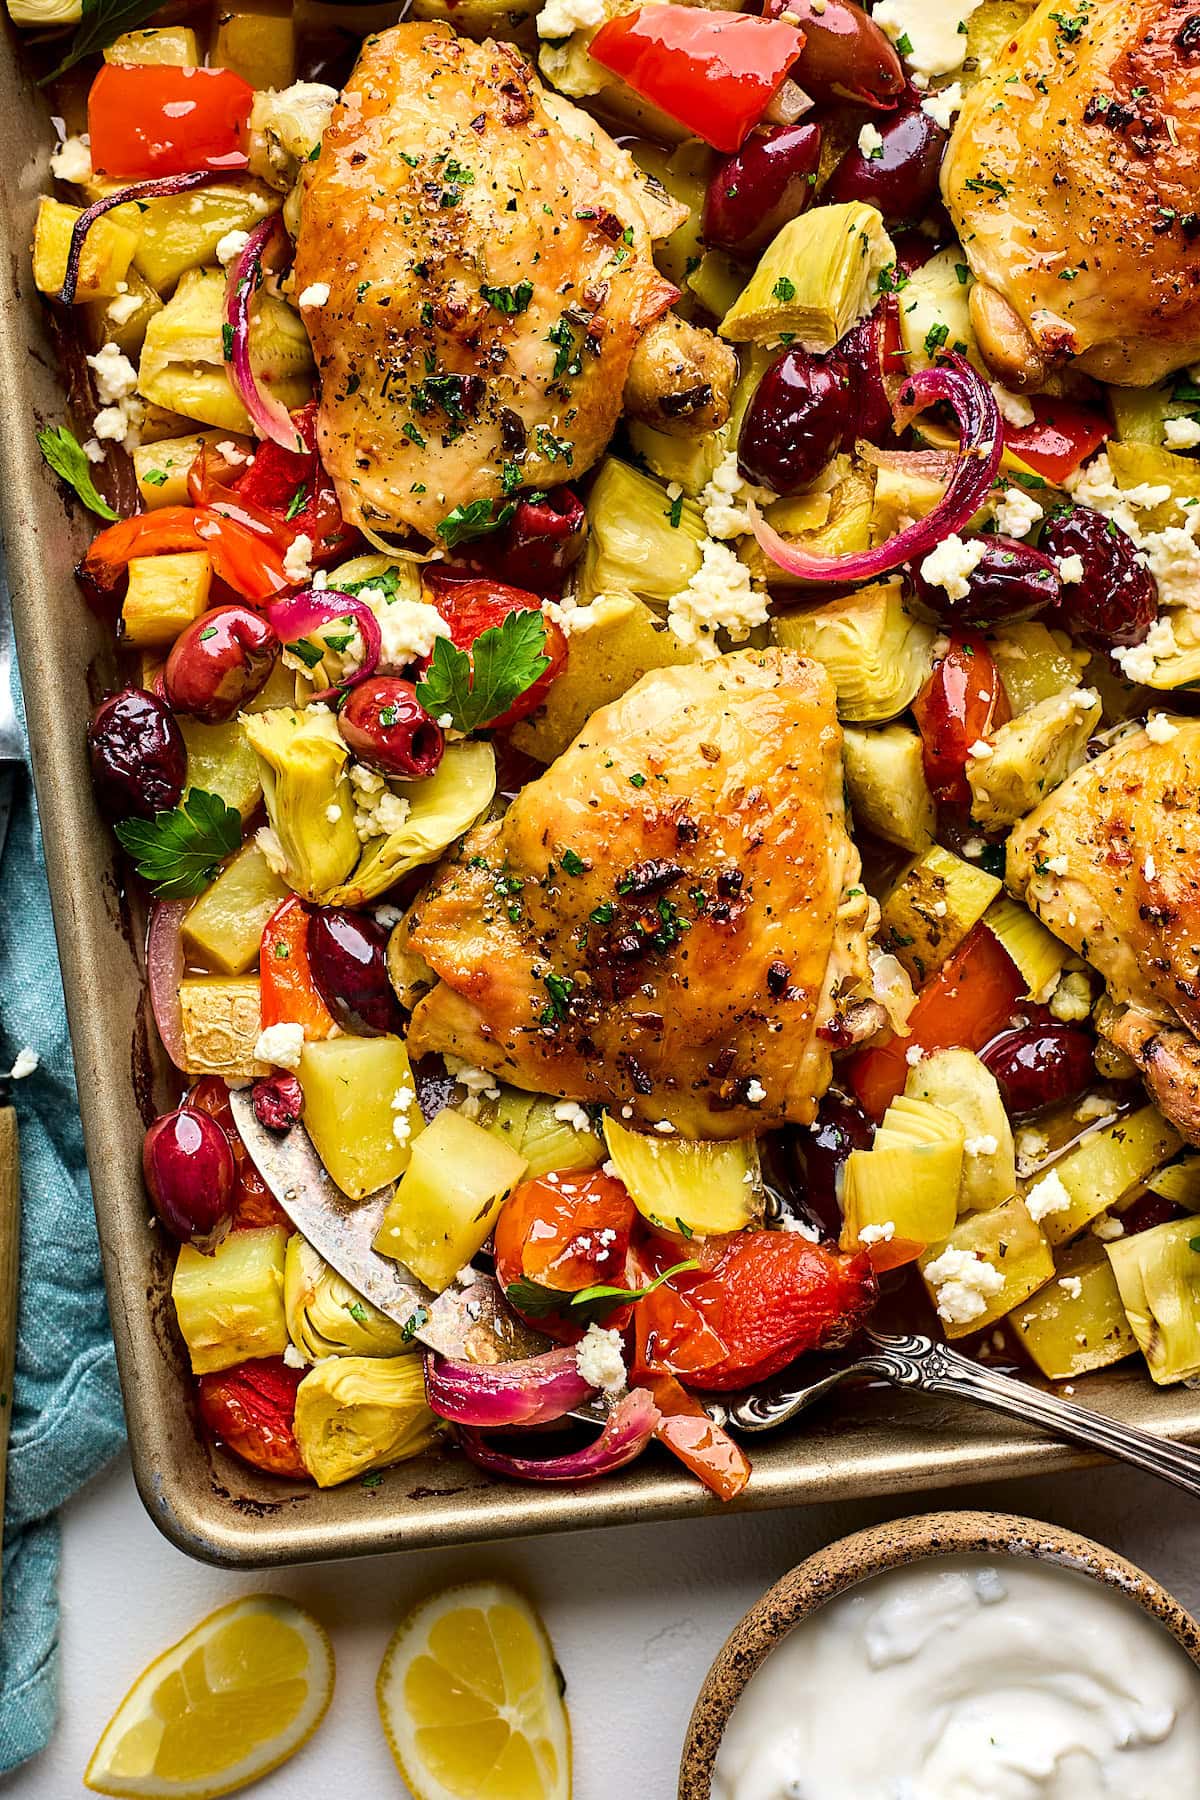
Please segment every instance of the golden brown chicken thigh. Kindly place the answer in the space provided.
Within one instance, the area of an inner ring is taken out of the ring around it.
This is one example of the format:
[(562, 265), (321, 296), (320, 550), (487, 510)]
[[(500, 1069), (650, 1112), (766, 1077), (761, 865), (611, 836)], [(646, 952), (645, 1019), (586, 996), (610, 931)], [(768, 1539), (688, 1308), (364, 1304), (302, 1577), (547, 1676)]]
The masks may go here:
[(451, 1052), (524, 1088), (608, 1104), (690, 1136), (728, 1138), (811, 1118), (867, 973), (869, 902), (859, 883), (859, 856), (845, 828), (840, 736), (831, 684), (819, 666), (790, 651), (766, 649), (651, 673), (591, 719), (579, 737), (542, 778), (523, 789), (503, 819), (475, 830), (418, 903), (407, 942), (441, 979), (414, 1012), (407, 1043), (412, 1053)]
[(296, 287), (321, 376), (320, 447), (348, 520), (381, 533), (412, 528), (430, 537), (454, 509), (474, 508), (466, 524), (484, 522), (519, 487), (549, 487), (586, 471), (616, 427), (627, 372), (641, 333), (677, 296), (652, 261), (652, 239), (673, 230), (681, 211), (589, 117), (545, 90), (514, 46), (461, 39), (445, 24), (406, 24), (368, 39), (328, 129), (305, 193), (295, 261)]
[[(1012, 310), (1015, 330), (1027, 330), (1031, 359), (1052, 362), (1074, 356), (1085, 373), (1116, 383), (1145, 386), (1200, 357), (1200, 31), (1195, 0), (1044, 0), (967, 95), (943, 165), (942, 190), (978, 284), (971, 301), (985, 355), (989, 354), (987, 322), (995, 295)], [(1012, 367), (995, 370), (1012, 380)]]
[(1008, 883), (1054, 933), (1070, 944), (1104, 976), (1116, 1007), (1106, 1030), (1112, 1041), (1139, 1065), (1158, 1103), (1193, 1141), (1200, 1141), (1200, 926), (1200, 720), (1177, 719), (1168, 741), (1152, 741), (1143, 730), (1128, 734), (1065, 781), (1011, 834), (1008, 850)]

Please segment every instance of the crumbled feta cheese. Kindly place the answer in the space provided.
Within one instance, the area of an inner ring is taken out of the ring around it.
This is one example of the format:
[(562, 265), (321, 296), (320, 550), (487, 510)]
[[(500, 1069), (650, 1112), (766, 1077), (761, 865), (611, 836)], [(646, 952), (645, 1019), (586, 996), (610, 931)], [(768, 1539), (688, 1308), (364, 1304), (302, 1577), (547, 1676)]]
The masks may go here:
[(986, 1313), (989, 1301), (1002, 1291), (1004, 1284), (1003, 1274), (974, 1252), (950, 1247), (925, 1266), (924, 1277), (933, 1292), (938, 1315), (949, 1324), (967, 1324)]
[(921, 574), (930, 585), (942, 587), (950, 600), (962, 600), (970, 591), (969, 577), (986, 554), (987, 546), (984, 539), (978, 538), (966, 541), (956, 534), (950, 534), (921, 562)]
[(105, 461), (107, 453), (104, 447), (94, 435), (83, 442), (82, 448), (88, 461), (97, 464)]
[(394, 1117), (392, 1123), (392, 1136), (401, 1147), (408, 1143), (412, 1134), (410, 1115), (412, 1108), (416, 1101), (415, 1088), (406, 1082), (394, 1092), (390, 1104)]
[(1025, 1203), (1030, 1216), (1037, 1222), (1050, 1215), (1069, 1210), (1072, 1203), (1071, 1197), (1056, 1170), (1051, 1170), (1028, 1191), (1025, 1197)]
[(963, 104), (963, 91), (960, 82), (954, 82), (932, 95), (921, 103), (921, 110), (942, 129), (948, 131), (952, 129), (954, 114), (960, 110)]
[(769, 491), (745, 482), (740, 475), (736, 451), (730, 451), (720, 461), (699, 497), (705, 530), (713, 539), (731, 539), (747, 534), (753, 529), (748, 504), (753, 501), (766, 505), (774, 497)]
[(1152, 743), (1160, 744), (1168, 742), (1177, 735), (1178, 729), (1164, 713), (1151, 713), (1147, 719), (1145, 726), (1146, 735)]
[(308, 1360), (297, 1348), (293, 1343), (289, 1342), (284, 1348), (282, 1355), (282, 1360), (287, 1367), (298, 1370), (310, 1367)]
[(107, 342), (96, 354), (87, 356), (86, 360), (94, 375), (97, 398), (105, 405), (111, 405), (135, 393), (137, 386), (137, 372), (134, 366), (115, 343)]
[(1063, 973), (1049, 1003), (1049, 1009), (1054, 1017), (1062, 1022), (1080, 1022), (1090, 1017), (1092, 1001), (1090, 983), (1086, 974), (1077, 970)]
[(554, 1114), (556, 1120), (570, 1125), (576, 1132), (590, 1132), (592, 1128), (590, 1117), (584, 1107), (577, 1102), (570, 1100), (564, 1100), (555, 1105)]
[(276, 831), (271, 826), (264, 826), (259, 828), (255, 834), (255, 844), (267, 863), (272, 872), (281, 877), (287, 877), (288, 861), (281, 842)]
[(748, 1104), (754, 1105), (762, 1102), (766, 1097), (767, 1089), (757, 1078), (752, 1078), (748, 1083), (745, 1090), (745, 1098)]
[(50, 171), (56, 179), (77, 184), (88, 181), (93, 173), (88, 136), (69, 136), (52, 154), (50, 160)]
[(253, 462), (253, 454), (244, 450), (231, 440), (222, 440), (215, 445), (216, 454), (233, 467)]
[(873, 1244), (883, 1242), (890, 1242), (895, 1237), (896, 1229), (894, 1221), (889, 1220), (881, 1223), (864, 1225), (858, 1232), (858, 1244), (868, 1247)]
[(670, 1121), (664, 1120), (660, 1120), (655, 1123), (654, 1130), (661, 1135), (674, 1135), (675, 1131), (675, 1127)]
[(379, 669), (395, 671), (431, 654), (437, 638), (450, 636), (450, 627), (434, 605), (401, 597), (390, 598), (382, 588), (364, 587), (358, 595), (370, 608), (380, 625), (381, 643)]
[(967, 1138), (964, 1142), (964, 1154), (971, 1156), (987, 1156), (994, 1155), (998, 1148), (998, 1140), (995, 1135), (986, 1133)]
[(493, 1073), (470, 1065), (453, 1055), (445, 1055), (444, 1060), (447, 1069), (457, 1084), (466, 1090), (466, 1097), (459, 1105), (459, 1110), (468, 1118), (476, 1118), (480, 1112), (482, 1100), (497, 1100), (500, 1096), (500, 1088)]
[(684, 588), (669, 601), (668, 622), (682, 642), (697, 647), (705, 658), (720, 654), (714, 636), (723, 627), (735, 643), (744, 640), (752, 629), (767, 622), (769, 615), (769, 597), (763, 589), (754, 586), (749, 570), (728, 545), (710, 537), (703, 542), (701, 565)]
[(1034, 424), (1036, 414), (1030, 402), (1022, 396), (1011, 392), (995, 381), (990, 384), (1002, 418), (1017, 429)]
[(1157, 873), (1157, 869), (1155, 861), (1152, 855), (1147, 855), (1144, 861), (1143, 868), (1143, 873), (1144, 877), (1147, 882), (1152, 882), (1156, 879)]
[(312, 539), (308, 534), (299, 533), (288, 547), (283, 560), (283, 569), (289, 583), (298, 585), (308, 581), (312, 573)]
[(995, 520), (1000, 533), (1011, 538), (1024, 539), (1044, 515), (1043, 508), (1022, 489), (1010, 486), (995, 507)]
[(909, 1067), (914, 1067), (921, 1061), (924, 1054), (922, 1046), (918, 1045), (913, 1045), (906, 1048), (905, 1057), (906, 1062)]
[(779, 1223), (780, 1229), (791, 1234), (800, 1236), (811, 1242), (820, 1242), (821, 1232), (813, 1225), (807, 1221), (792, 1214), (782, 1214)]
[(576, 1366), (581, 1378), (592, 1386), (610, 1395), (618, 1394), (626, 1387), (627, 1377), (621, 1334), (615, 1330), (605, 1329), (592, 1322), (576, 1350)]
[(538, 37), (545, 40), (564, 40), (578, 31), (592, 30), (605, 22), (606, 10), (604, 0), (548, 0), (538, 14), (536, 24)]
[(1085, 575), (1085, 566), (1082, 558), (1078, 553), (1058, 559), (1057, 566), (1060, 577), (1065, 585), (1077, 585), (1083, 582)]
[(15, 1080), (25, 1079), (34, 1073), (40, 1065), (40, 1056), (31, 1046), (24, 1046), (19, 1051), (9, 1072), (9, 1078)]
[(973, 758), (983, 760), (990, 758), (993, 754), (993, 748), (985, 739), (978, 739), (968, 748), (968, 755)]
[(858, 147), (863, 156), (870, 160), (877, 160), (882, 157), (884, 144), (882, 135), (873, 123), (867, 122), (862, 126), (857, 139)]
[(299, 307), (304, 308), (320, 309), (324, 307), (330, 298), (330, 285), (326, 282), (315, 282), (306, 287), (299, 295)]
[(291, 1070), (299, 1067), (304, 1045), (304, 1029), (302, 1025), (293, 1023), (278, 1023), (265, 1028), (258, 1036), (254, 1053), (255, 1059)]
[(136, 294), (127, 293), (114, 296), (107, 304), (105, 311), (105, 320), (118, 327), (125, 325), (137, 312), (142, 304), (142, 299)]
[(1017, 1157), (1017, 1173), (1023, 1176), (1028, 1174), (1045, 1156), (1049, 1147), (1048, 1139), (1044, 1133), (1033, 1127), (1027, 1127), (1016, 1133), (1015, 1146)]
[(1078, 1122), (1089, 1123), (1101, 1118), (1115, 1116), (1115, 1108), (1110, 1100), (1099, 1094), (1088, 1094), (1074, 1108), (1073, 1116)]
[(401, 908), (391, 904), (383, 904), (373, 909), (373, 915), (376, 921), (386, 929), (391, 930), (402, 921), (404, 914)]
[(951, 73), (961, 67), (967, 52), (966, 23), (983, 0), (879, 0), (872, 14), (873, 19), (895, 43), (907, 38), (908, 47), (902, 54), (910, 70), (923, 80), (913, 85), (926, 85), (929, 78)]
[(1200, 424), (1193, 418), (1168, 418), (1164, 424), (1164, 434), (1166, 446), (1172, 450), (1188, 450), (1200, 445)]
[(218, 241), (215, 248), (217, 260), (223, 265), (231, 264), (246, 247), (249, 241), (249, 235), (246, 231), (235, 228), (224, 234)]
[(135, 448), (139, 440), (138, 431), (144, 415), (144, 408), (141, 402), (131, 397), (109, 407), (103, 408), (93, 416), (93, 431), (96, 439), (105, 442), (119, 442), (127, 449)]
[(1125, 648), (1116, 647), (1109, 653), (1127, 678), (1134, 682), (1148, 682), (1154, 679), (1159, 658), (1166, 658), (1178, 652), (1178, 646), (1170, 617), (1160, 617), (1151, 627), (1149, 632), (1141, 644)]
[(1077, 1300), (1081, 1297), (1082, 1289), (1082, 1282), (1080, 1277), (1076, 1276), (1060, 1277), (1057, 1284), (1072, 1300)]
[(409, 800), (394, 793), (379, 774), (358, 763), (351, 763), (349, 774), (355, 802), (355, 828), (360, 842), (365, 844), (376, 838), (388, 836), (402, 828), (412, 807)]
[(1103, 1242), (1115, 1241), (1125, 1235), (1125, 1229), (1123, 1224), (1120, 1220), (1105, 1214), (1092, 1223), (1091, 1228), (1092, 1233)]

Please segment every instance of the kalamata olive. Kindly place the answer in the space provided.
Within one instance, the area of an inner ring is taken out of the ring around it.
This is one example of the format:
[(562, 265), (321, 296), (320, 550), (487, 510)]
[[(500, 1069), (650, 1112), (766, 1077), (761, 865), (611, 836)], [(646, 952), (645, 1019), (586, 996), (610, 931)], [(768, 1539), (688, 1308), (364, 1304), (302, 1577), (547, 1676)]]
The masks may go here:
[(402, 1021), (399, 1006), (389, 980), (386, 963), (387, 929), (370, 915), (339, 908), (319, 908), (310, 912), (307, 935), (307, 949), (313, 979), (328, 1008), (345, 1030), (362, 1035), (381, 1035), (399, 1030)]
[(1060, 606), (1053, 621), (1094, 651), (1141, 644), (1158, 613), (1158, 588), (1153, 574), (1139, 562), (1134, 541), (1114, 522), (1088, 506), (1076, 505), (1050, 518), (1041, 535), (1042, 549), (1060, 565), (1064, 559), (1078, 557), (1084, 568), (1081, 581), (1064, 582)]
[(583, 503), (571, 488), (563, 486), (540, 495), (521, 498), (491, 561), (505, 581), (538, 594), (560, 591), (569, 572), (584, 550), (588, 521)]
[(207, 611), (185, 628), (173, 645), (165, 664), (164, 683), (167, 700), (176, 711), (210, 722), (226, 721), (259, 692), (269, 677), (281, 645), (275, 631), (262, 615), (243, 605), (228, 605)]
[(885, 108), (893, 107), (905, 91), (905, 78), (898, 54), (886, 36), (863, 9), (847, 0), (767, 0), (763, 13), (769, 17), (785, 16), (799, 25), (804, 34), (804, 47), (791, 72), (805, 93), (820, 102), (840, 99), (863, 105)]
[[(882, 447), (895, 442), (893, 411), (884, 383), (884, 368), (886, 320), (884, 308), (881, 304), (848, 331), (837, 344), (836, 352), (850, 374), (849, 400), (841, 448), (850, 449), (858, 438)], [(896, 372), (900, 376), (904, 373), (902, 365)]]
[(413, 684), (395, 676), (373, 676), (353, 686), (337, 718), (344, 741), (359, 760), (380, 773), (418, 780), (434, 773), (441, 761), (445, 742), (441, 730), (420, 705)]
[(266, 1129), (283, 1132), (290, 1129), (302, 1117), (304, 1102), (303, 1090), (297, 1076), (287, 1072), (280, 1072), (255, 1082), (252, 1091), (252, 1103), (257, 1119)]
[(186, 777), (187, 753), (179, 727), (166, 702), (145, 690), (129, 688), (109, 696), (96, 710), (87, 733), (93, 783), (101, 809), (112, 821), (133, 817), (152, 819), (157, 812), (172, 810), (180, 801)]
[(803, 213), (813, 201), (823, 136), (819, 124), (805, 121), (756, 133), (715, 172), (708, 186), (703, 211), (702, 236), (708, 243), (730, 251), (752, 252), (764, 246), (787, 222)]
[(769, 367), (755, 391), (742, 422), (738, 442), (738, 464), (742, 477), (784, 496), (809, 486), (842, 444), (851, 394), (851, 379), (845, 362), (837, 355), (823, 355), (791, 347)]
[(162, 1223), (175, 1238), (210, 1253), (225, 1235), (233, 1215), (235, 1164), (230, 1140), (217, 1120), (206, 1112), (183, 1106), (156, 1119), (146, 1133), (143, 1150), (143, 1168), (146, 1185)]
[(827, 1237), (837, 1239), (843, 1226), (840, 1199), (842, 1171), (852, 1149), (869, 1149), (874, 1131), (864, 1112), (854, 1100), (831, 1089), (822, 1099), (813, 1129), (794, 1127), (770, 1134), (759, 1142), (767, 1184), (775, 1189), (788, 1212), (816, 1226)]
[(939, 172), (949, 135), (916, 105), (906, 105), (890, 117), (880, 120), (876, 128), (881, 142), (871, 150), (864, 150), (857, 142), (849, 147), (833, 170), (820, 196), (823, 204), (862, 202), (877, 208), (890, 228), (922, 218), (937, 197)]
[(1068, 1024), (1035, 1024), (1004, 1032), (990, 1042), (980, 1053), (981, 1060), (997, 1080), (1006, 1109), (1016, 1119), (1078, 1099), (1094, 1081), (1093, 1040), (1086, 1031)]
[(913, 564), (913, 581), (919, 606), (942, 625), (968, 625), (981, 628), (1009, 624), (1029, 619), (1059, 602), (1063, 585), (1056, 565), (1046, 554), (1019, 540), (998, 536), (968, 536), (966, 543), (985, 546), (982, 558), (966, 576), (970, 588), (965, 598), (952, 599), (944, 587), (929, 582), (921, 572), (921, 562)]

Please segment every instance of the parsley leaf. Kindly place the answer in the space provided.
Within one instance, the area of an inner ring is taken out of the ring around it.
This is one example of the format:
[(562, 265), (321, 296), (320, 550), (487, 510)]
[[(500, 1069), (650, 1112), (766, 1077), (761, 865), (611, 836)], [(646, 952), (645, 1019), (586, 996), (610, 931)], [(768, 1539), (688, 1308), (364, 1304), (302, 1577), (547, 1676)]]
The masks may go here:
[(495, 512), (493, 502), (485, 498), (456, 506), (436, 526), (437, 535), (449, 549), (462, 542), (470, 541), (501, 528), (509, 522), (516, 509), (516, 501), (510, 501)]
[(510, 611), (500, 626), (487, 629), (475, 640), (470, 652), (458, 649), (445, 637), (436, 639), (431, 664), (416, 690), (418, 701), (433, 719), (449, 713), (455, 728), (468, 733), (503, 715), (548, 667), (545, 624), (539, 609)]
[(200, 894), (214, 877), (219, 863), (242, 843), (242, 817), (218, 795), (197, 789), (189, 789), (178, 807), (158, 814), (152, 821), (129, 819), (116, 824), (115, 833), (123, 848), (134, 858), (138, 874), (152, 885), (156, 898), (180, 898)]
[(619, 1306), (633, 1304), (649, 1295), (674, 1275), (699, 1268), (699, 1263), (693, 1258), (679, 1263), (661, 1274), (644, 1288), (632, 1289), (598, 1284), (573, 1293), (548, 1287), (524, 1277), (508, 1285), (505, 1292), (510, 1303), (527, 1318), (536, 1319), (555, 1314), (566, 1317), (572, 1324), (585, 1325), (605, 1316)]
[(65, 425), (37, 432), (37, 442), (47, 464), (75, 493), (90, 510), (105, 520), (115, 521), (119, 516), (103, 498), (94, 486), (86, 454), (70, 430)]

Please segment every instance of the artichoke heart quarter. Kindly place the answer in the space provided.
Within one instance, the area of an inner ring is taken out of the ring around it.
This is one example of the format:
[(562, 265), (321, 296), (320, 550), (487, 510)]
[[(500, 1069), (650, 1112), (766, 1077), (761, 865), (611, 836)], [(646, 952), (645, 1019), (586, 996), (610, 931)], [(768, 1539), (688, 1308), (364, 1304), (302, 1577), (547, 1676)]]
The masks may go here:
[(267, 813), (286, 860), (284, 878), (300, 896), (316, 902), (350, 875), (358, 860), (360, 847), (354, 820), (354, 804), (348, 773), (349, 753), (332, 714), (322, 707), (304, 709), (282, 708), (241, 716), (245, 736), (259, 758)]
[(304, 1462), (320, 1488), (328, 1487), (420, 1454), (434, 1441), (441, 1425), (426, 1403), (422, 1362), (419, 1358), (350, 1356), (324, 1361), (307, 1375), (297, 1389), (294, 1431)]
[(288, 1241), (284, 1269), (284, 1306), (289, 1336), (295, 1349), (312, 1364), (330, 1356), (392, 1357), (414, 1349), (412, 1334), (377, 1308), (332, 1267), (302, 1235), (296, 1232)]
[(379, 897), (412, 869), (435, 860), (447, 847), (471, 827), (491, 802), (496, 784), (494, 751), (488, 742), (469, 740), (447, 746), (441, 765), (431, 777), (405, 785), (402, 792), (410, 804), (402, 824), (391, 833), (368, 843), (356, 868), (345, 871), (339, 880), (312, 897), (327, 905), (356, 906)]

